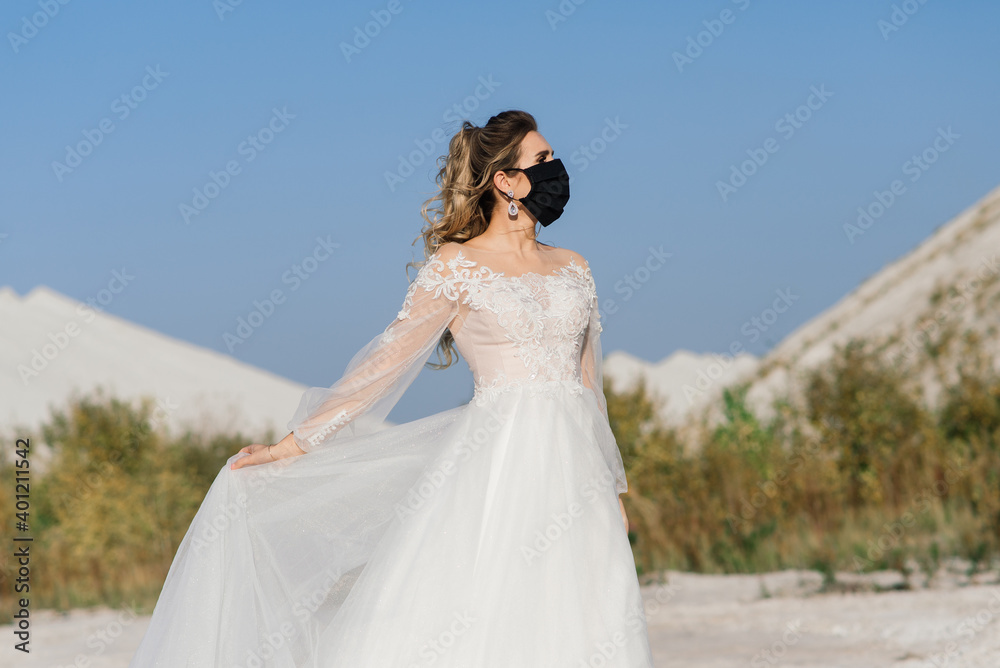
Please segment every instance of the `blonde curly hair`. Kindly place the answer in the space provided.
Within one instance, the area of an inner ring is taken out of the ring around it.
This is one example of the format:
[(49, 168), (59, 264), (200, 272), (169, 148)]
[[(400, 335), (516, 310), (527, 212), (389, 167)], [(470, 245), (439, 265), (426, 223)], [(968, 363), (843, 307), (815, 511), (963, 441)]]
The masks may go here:
[[(467, 120), (449, 142), (448, 154), (437, 159), (440, 167), (435, 180), (440, 190), (422, 205), (421, 214), (426, 223), (420, 235), (413, 241), (423, 240), (425, 261), (446, 243), (454, 241), (460, 243), (486, 232), (496, 201), (493, 186), (493, 177), (497, 172), (516, 168), (520, 158), (520, 144), (529, 133), (538, 129), (535, 118), (529, 113), (519, 110), (507, 110), (492, 116), (484, 126), (478, 127)], [(437, 351), (441, 364), (427, 363), (433, 368), (440, 369), (447, 368), (455, 361), (454, 340), (449, 329), (442, 335)], [(418, 265), (410, 262), (406, 268)]]

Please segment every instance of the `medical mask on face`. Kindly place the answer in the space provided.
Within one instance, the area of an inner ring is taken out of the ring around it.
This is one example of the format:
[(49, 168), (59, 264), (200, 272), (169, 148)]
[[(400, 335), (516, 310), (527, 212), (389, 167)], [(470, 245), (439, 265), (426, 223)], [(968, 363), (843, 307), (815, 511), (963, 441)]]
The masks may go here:
[(508, 210), (511, 216), (516, 216), (517, 210), (514, 200), (520, 201), (543, 226), (547, 226), (560, 217), (569, 198), (569, 176), (561, 160), (555, 159), (550, 161), (540, 163), (524, 169), (514, 168), (505, 171), (521, 171), (528, 179), (531, 186), (528, 194), (521, 198), (513, 198), (512, 190), (507, 193), (511, 201)]

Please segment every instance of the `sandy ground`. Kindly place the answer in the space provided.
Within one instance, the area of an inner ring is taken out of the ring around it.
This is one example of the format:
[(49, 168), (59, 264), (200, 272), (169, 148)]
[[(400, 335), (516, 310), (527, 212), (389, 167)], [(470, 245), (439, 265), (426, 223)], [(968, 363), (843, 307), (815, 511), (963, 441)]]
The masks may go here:
[[(887, 573), (861, 578), (838, 573), (839, 591), (819, 593), (823, 579), (817, 572), (789, 571), (760, 575), (702, 575), (668, 571), (660, 582), (642, 586), (650, 638), (657, 668), (800, 667), (818, 668), (891, 666), (895, 668), (937, 667), (1000, 668), (1000, 574), (994, 571), (971, 579), (943, 570), (932, 583), (914, 583), (919, 589), (895, 590), (903, 581), (897, 574)], [(0, 666), (15, 668), (125, 668), (149, 621), (128, 611), (99, 609), (59, 613), (41, 610), (33, 615), (30, 656), (12, 650), (12, 627), (0, 627)], [(865, 591), (875, 583), (889, 591)]]
[[(1000, 668), (1000, 579), (995, 572), (970, 582), (959, 582), (960, 578), (943, 577), (928, 588), (906, 591), (849, 591), (818, 593), (823, 582), (819, 573), (789, 571), (758, 576), (711, 576), (669, 572), (666, 584), (644, 587), (648, 627), (657, 668), (678, 666), (710, 668), (783, 666), (818, 668), (891, 666), (901, 668), (935, 667)], [(861, 585), (880, 581), (885, 589), (900, 585), (902, 577), (888, 573), (862, 579), (839, 573), (837, 582)]]

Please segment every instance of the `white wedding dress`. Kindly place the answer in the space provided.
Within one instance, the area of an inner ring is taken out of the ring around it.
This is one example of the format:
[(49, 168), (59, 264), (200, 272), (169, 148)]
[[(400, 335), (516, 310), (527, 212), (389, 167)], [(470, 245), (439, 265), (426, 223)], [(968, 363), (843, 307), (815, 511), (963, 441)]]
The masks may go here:
[[(556, 247), (541, 253), (553, 269), (525, 272), (508, 255), (446, 243), (422, 265), (395, 320), (356, 355), (333, 387), (308, 390), (289, 426), (305, 455), (219, 473), (178, 549), (131, 668), (170, 667), (460, 668), (651, 667), (652, 660), (635, 565), (617, 502), (627, 483), (602, 392), (600, 326), (596, 288), (587, 263)], [(474, 375), (475, 393), (470, 403), (403, 424), (387, 426), (383, 420), (428, 359), (447, 327)]]

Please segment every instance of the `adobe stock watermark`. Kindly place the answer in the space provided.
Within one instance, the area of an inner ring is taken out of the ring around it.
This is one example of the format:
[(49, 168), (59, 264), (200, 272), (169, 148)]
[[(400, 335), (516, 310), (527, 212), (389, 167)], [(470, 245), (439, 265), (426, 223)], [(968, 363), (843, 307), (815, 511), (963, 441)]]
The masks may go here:
[[(725, 181), (719, 179), (716, 183), (716, 187), (721, 199), (725, 202), (742, 187), (768, 162), (771, 156), (780, 150), (782, 144), (774, 137), (768, 137), (760, 147), (745, 150), (748, 158), (740, 163), (731, 165), (729, 178)], [(802, 104), (777, 119), (773, 127), (783, 140), (788, 141), (813, 117), (814, 113), (822, 108), (833, 95), (822, 83), (818, 88), (814, 85), (810, 87), (810, 93)]]
[(641, 634), (645, 635), (647, 628), (647, 609), (651, 609), (654, 613), (676, 595), (679, 588), (676, 584), (657, 586), (653, 597), (647, 599), (641, 604), (632, 604), (623, 618), (623, 627), (607, 636), (601, 641), (594, 641), (586, 657), (573, 659), (573, 663), (566, 662), (566, 666), (576, 668), (605, 668), (612, 665), (617, 665), (613, 660), (620, 650), (629, 644), (630, 634), (633, 639)]
[[(859, 206), (855, 223), (845, 223), (842, 228), (849, 243), (853, 245), (857, 237), (862, 236), (904, 195), (908, 192), (906, 183), (901, 179), (894, 179), (885, 190), (873, 190), (873, 198), (867, 205)], [(909, 176), (909, 183), (915, 183), (940, 159), (941, 155), (949, 150), (961, 136), (953, 132), (949, 125), (947, 128), (938, 128), (936, 137), (924, 150), (904, 162), (900, 169), (904, 176)]]
[[(648, 257), (631, 271), (616, 282), (613, 287), (615, 294), (622, 295), (621, 302), (627, 302), (632, 298), (652, 280), (653, 275), (663, 268), (666, 264), (666, 260), (672, 257), (673, 253), (664, 251), (662, 244), (658, 247), (648, 246)], [(615, 298), (609, 298), (602, 301), (600, 305), (599, 314), (602, 321), (606, 319), (608, 315), (614, 315), (620, 309), (619, 300)]]
[(194, 187), (192, 199), (188, 202), (181, 202), (178, 206), (180, 215), (186, 226), (192, 222), (192, 218), (201, 214), (232, 182), (232, 178), (242, 173), (243, 165), (253, 161), (274, 141), (276, 137), (287, 129), (290, 120), (297, 117), (288, 111), (286, 106), (281, 109), (274, 107), (270, 118), (265, 125), (255, 132), (249, 135), (236, 146), (236, 153), (244, 159), (242, 163), (237, 159), (230, 159), (219, 171), (209, 170), (208, 179), (201, 187)]
[(196, 527), (192, 525), (190, 537), (192, 550), (197, 554), (202, 554), (229, 531), (233, 529), (238, 529), (245, 524), (250, 500), (266, 489), (267, 479), (280, 476), (282, 470), (291, 465), (295, 458), (291, 457), (236, 471), (231, 470), (228, 465), (224, 466), (224, 471), (235, 477), (242, 489), (231, 495), (231, 499), (220, 508), (215, 508), (212, 517), (205, 516)]
[(302, 624), (306, 625), (326, 600), (330, 592), (343, 576), (342, 572), (328, 567), (324, 572), (325, 577), (321, 585), (310, 593), (299, 598), (293, 606), (293, 614), (300, 619)]
[[(415, 173), (417, 167), (421, 165), (437, 152), (439, 146), (448, 142), (450, 138), (443, 127), (438, 127), (429, 133), (428, 137), (413, 140), (416, 148), (408, 153), (399, 155), (396, 171), (385, 170), (384, 177), (389, 190), (393, 192), (411, 176)], [(473, 112), (479, 108), (480, 104), (489, 98), (501, 84), (493, 79), (493, 74), (484, 77), (479, 75), (477, 84), (472, 93), (443, 111), (442, 120), (447, 124), (459, 124)]]
[(213, 0), (212, 5), (220, 22), (225, 20), (228, 14), (233, 13), (237, 7), (243, 3), (243, 0)]
[[(109, 476), (117, 472), (120, 461), (131, 453), (115, 449), (109, 452), (107, 458), (96, 464), (95, 468), (75, 479), (73, 486), (60, 486), (53, 490), (53, 502), (68, 507), (76, 507), (88, 503), (95, 494), (105, 494), (107, 489), (102, 486)], [(164, 426), (169, 416), (181, 406), (167, 397), (150, 397), (153, 409), (147, 421), (137, 423), (128, 431), (129, 439), (145, 439)]]
[(17, 33), (9, 31), (7, 36), (12, 49), (15, 54), (32, 39), (61, 11), (61, 7), (69, 4), (70, 0), (39, 0), (37, 4), (40, 10), (30, 15), (26, 15), (22, 17), (20, 29)]
[(995, 252), (991, 257), (984, 256), (977, 265), (976, 276), (953, 286), (954, 292), (947, 297), (948, 304), (940, 307), (933, 316), (917, 322), (913, 332), (904, 337), (899, 348), (887, 351), (885, 358), (887, 364), (897, 368), (904, 360), (911, 361), (921, 349), (925, 349), (935, 334), (940, 334), (945, 323), (959, 314), (970, 304), (974, 302), (976, 292), (984, 282), (995, 280), (1000, 273), (1000, 265)]
[[(239, 316), (233, 332), (226, 331), (222, 338), (231, 355), (237, 346), (245, 342), (276, 312), (277, 306), (285, 303), (287, 296), (281, 288), (275, 288), (262, 300), (253, 300), (251, 309), (246, 316)], [(283, 272), (280, 278), (282, 284), (290, 286), (289, 292), (294, 292), (317, 271), (321, 265), (331, 257), (334, 249), (339, 248), (339, 244), (331, 241), (331, 234), (325, 237), (318, 237), (312, 252)]]
[(373, 19), (359, 26), (355, 26), (353, 32), (353, 39), (349, 42), (342, 41), (339, 45), (341, 51), (347, 63), (350, 63), (352, 58), (361, 54), (383, 30), (389, 26), (395, 16), (399, 15), (404, 9), (401, 0), (389, 0), (384, 9), (371, 10), (369, 13)]
[[(990, 594), (988, 602), (974, 614), (964, 617), (957, 625), (954, 633), (962, 639), (962, 644), (967, 644), (996, 620), (1000, 615), (1000, 591), (995, 590)], [(954, 661), (962, 656), (961, 647), (959, 641), (951, 640), (945, 646), (943, 652), (937, 652), (926, 658), (927, 665), (937, 668), (958, 667), (963, 664)]]
[[(459, 464), (450, 459), (444, 459), (435, 468), (423, 472), (401, 501), (396, 502), (393, 506), (396, 517), (401, 521), (416, 514), (444, 485), (451, 476), (458, 471)], [(490, 404), (486, 410), (490, 417), (471, 434), (471, 440), (461, 440), (454, 451), (456, 460), (462, 462), (467, 461), (486, 444), (491, 442), (494, 435), (500, 432), (507, 423), (509, 416), (499, 412), (496, 405)]]
[(571, 163), (578, 168), (578, 172), (583, 172), (607, 150), (610, 144), (614, 143), (621, 135), (623, 130), (630, 127), (620, 121), (620, 117), (616, 116), (613, 120), (609, 117), (604, 118), (604, 125), (598, 134), (589, 143), (580, 145), (570, 156)]
[(216, 507), (211, 517), (206, 514), (197, 527), (192, 526), (190, 538), (192, 548), (197, 554), (201, 554), (234, 527), (238, 528), (246, 519), (250, 500), (266, 489), (268, 479), (280, 476), (283, 470), (292, 464), (296, 458), (288, 457), (265, 463), (260, 465), (234, 471), (226, 464), (223, 471), (234, 477), (231, 483), (238, 488), (236, 492), (229, 495), (229, 500), (221, 507)]
[(556, 7), (545, 11), (544, 16), (553, 32), (560, 24), (566, 22), (570, 16), (574, 14), (579, 6), (585, 3), (587, 0), (561, 0)]
[[(737, 19), (738, 14), (731, 9), (726, 8), (719, 13), (718, 18), (707, 19), (702, 21), (704, 29), (693, 35), (689, 35), (686, 41), (686, 48), (682, 51), (674, 51), (672, 55), (675, 64), (679, 72), (683, 73), (685, 67), (690, 65), (704, 54), (705, 50), (711, 46), (725, 32), (726, 26), (734, 24)], [(749, 8), (752, 0), (731, 0), (741, 12)]]
[(275, 657), (280, 650), (298, 634), (291, 622), (285, 621), (280, 624), (277, 630), (261, 635), (257, 650), (247, 649), (245, 662), (241, 664), (233, 664), (240, 668), (262, 668), (269, 664), (264, 662)]
[[(94, 127), (82, 130), (83, 139), (74, 144), (65, 146), (65, 155), (62, 162), (57, 160), (52, 162), (52, 168), (57, 180), (61, 183), (65, 177), (79, 167), (83, 162), (117, 127), (111, 117), (104, 117)], [(157, 89), (169, 73), (162, 71), (159, 64), (154, 67), (149, 65), (145, 69), (145, 74), (139, 83), (117, 97), (110, 104), (110, 110), (120, 122), (126, 120), (139, 105), (147, 99), (149, 93)]]
[[(610, 636), (601, 641), (594, 641), (593, 646), (593, 651), (584, 659), (575, 664), (573, 668), (601, 668), (612, 665), (612, 661), (619, 650), (627, 645), (628, 637), (623, 630), (617, 630)], [(629, 614), (634, 615), (635, 609)]]
[[(400, 357), (409, 357), (412, 353), (406, 336), (400, 336), (399, 329), (406, 330), (410, 316), (408, 312), (411, 306), (410, 298), (417, 287), (416, 281), (410, 283), (404, 303), (396, 318), (370, 343), (374, 345), (369, 354), (355, 366), (350, 366), (347, 372), (351, 383), (368, 383), (383, 377), (387, 369), (395, 365)], [(341, 409), (338, 413), (325, 421), (324, 425), (308, 436), (307, 441), (311, 447), (316, 447), (341, 427), (349, 423), (352, 417), (346, 409)], [(408, 511), (397, 503), (394, 507), (399, 519), (403, 519)], [(476, 430), (477, 438), (482, 428)]]
[(892, 5), (892, 11), (887, 19), (879, 19), (876, 25), (882, 35), (884, 40), (888, 41), (893, 33), (897, 32), (926, 4), (927, 0), (904, 0), (901, 3)]
[(100, 312), (116, 298), (135, 278), (124, 266), (121, 271), (113, 270), (111, 280), (94, 296), (87, 298), (84, 303), (78, 304), (75, 310), (81, 321), (69, 320), (58, 329), (47, 334), (47, 342), (31, 350), (29, 363), (18, 365), (17, 370), (23, 384), (27, 386), (31, 380), (38, 377), (70, 344), (83, 331), (82, 327), (92, 323)]
[[(573, 499), (566, 507), (565, 511), (552, 513), (546, 519), (550, 520), (543, 528), (534, 530), (532, 541), (519, 547), (526, 564), (530, 565), (546, 553), (566, 534), (570, 531), (586, 510), (580, 501)], [(598, 500), (613, 494), (616, 484), (616, 478), (610, 470), (606, 469), (595, 478), (586, 482), (581, 486), (578, 496), (585, 498), (592, 507)]]
[(800, 641), (803, 635), (803, 624), (801, 620), (792, 620), (787, 623), (780, 639), (776, 640), (767, 648), (756, 653), (750, 661), (751, 668), (765, 668), (769, 666), (780, 665), (789, 649)]
[(463, 635), (465, 635), (478, 619), (467, 611), (455, 611), (452, 615), (452, 621), (439, 633), (422, 644), (417, 653), (422, 659), (420, 663), (410, 663), (408, 668), (420, 668), (424, 666), (432, 666), (443, 656), (451, 650)]
[(77, 653), (73, 658), (73, 662), (63, 668), (91, 666), (96, 658), (101, 656), (120, 639), (126, 629), (133, 624), (138, 617), (133, 601), (128, 607), (119, 611), (115, 618), (96, 631), (88, 634), (85, 639), (85, 645), (94, 651), (87, 654)]
[[(254, 651), (247, 648), (245, 658), (242, 663), (232, 664), (238, 668), (261, 668), (272, 665), (284, 646), (300, 636), (300, 631), (306, 631), (313, 626), (311, 621), (325, 604), (329, 607), (328, 601), (331, 593), (341, 581), (344, 575), (342, 571), (329, 567), (322, 573), (323, 581), (311, 591), (295, 599), (292, 609), (296, 624), (286, 618), (278, 627), (261, 636), (260, 643)], [(475, 620), (471, 615), (456, 613), (453, 617), (454, 621), (439, 634), (429, 639), (422, 649), (428, 653), (420, 656), (438, 657), (454, 645), (458, 637), (465, 633)], [(433, 665), (435, 659), (431, 658), (425, 665)]]
[(782, 489), (796, 472), (810, 460), (819, 456), (823, 452), (822, 442), (815, 438), (809, 438), (803, 449), (793, 454), (775, 474), (769, 478), (758, 482), (755, 489), (748, 494), (740, 494), (738, 516), (730, 512), (726, 520), (733, 532), (752, 529), (751, 522), (762, 509), (771, 501), (778, 497)]
[[(695, 396), (704, 396), (711, 386), (718, 382), (732, 365), (736, 356), (745, 351), (743, 339), (736, 339), (730, 344), (727, 353), (713, 355), (713, 360), (706, 367), (699, 369), (695, 384), (686, 383), (681, 387), (689, 406), (693, 405)], [(740, 326), (740, 331), (751, 343), (755, 342), (779, 320), (800, 297), (787, 288), (775, 290), (775, 297), (771, 305), (749, 319)]]
[(320, 585), (312, 591), (299, 597), (292, 606), (293, 615), (299, 620), (299, 628), (286, 618), (275, 628), (266, 633), (261, 633), (256, 649), (246, 649), (245, 658), (239, 663), (233, 663), (234, 668), (261, 668), (275, 664), (274, 660), (283, 652), (287, 653), (291, 651), (284, 648), (300, 635), (299, 629), (305, 628), (328, 597), (330, 592), (342, 577), (342, 572), (327, 568), (323, 573), (324, 579)]
[[(644, 622), (647, 616), (656, 614), (672, 600), (676, 597), (681, 590), (680, 585), (670, 582), (666, 583), (656, 583), (652, 597), (644, 597), (642, 616)], [(632, 622), (633, 625), (638, 622)]]
[(916, 526), (919, 514), (926, 515), (932, 508), (932, 496), (940, 498), (948, 494), (952, 486), (960, 480), (968, 471), (968, 465), (953, 460), (948, 462), (946, 470), (943, 475), (943, 479), (937, 480), (927, 489), (922, 490), (910, 503), (911, 509), (906, 511), (896, 520), (883, 523), (882, 530), (876, 538), (867, 540), (867, 550), (863, 556), (856, 554), (852, 557), (856, 572), (862, 573), (870, 569), (890, 551), (898, 547), (908, 529)]
[(192, 533), (191, 544), (192, 548), (196, 554), (200, 554), (229, 530), (235, 522), (239, 522), (246, 514), (247, 495), (241, 492), (237, 494), (234, 500), (227, 503), (208, 522), (202, 522), (197, 533)]

